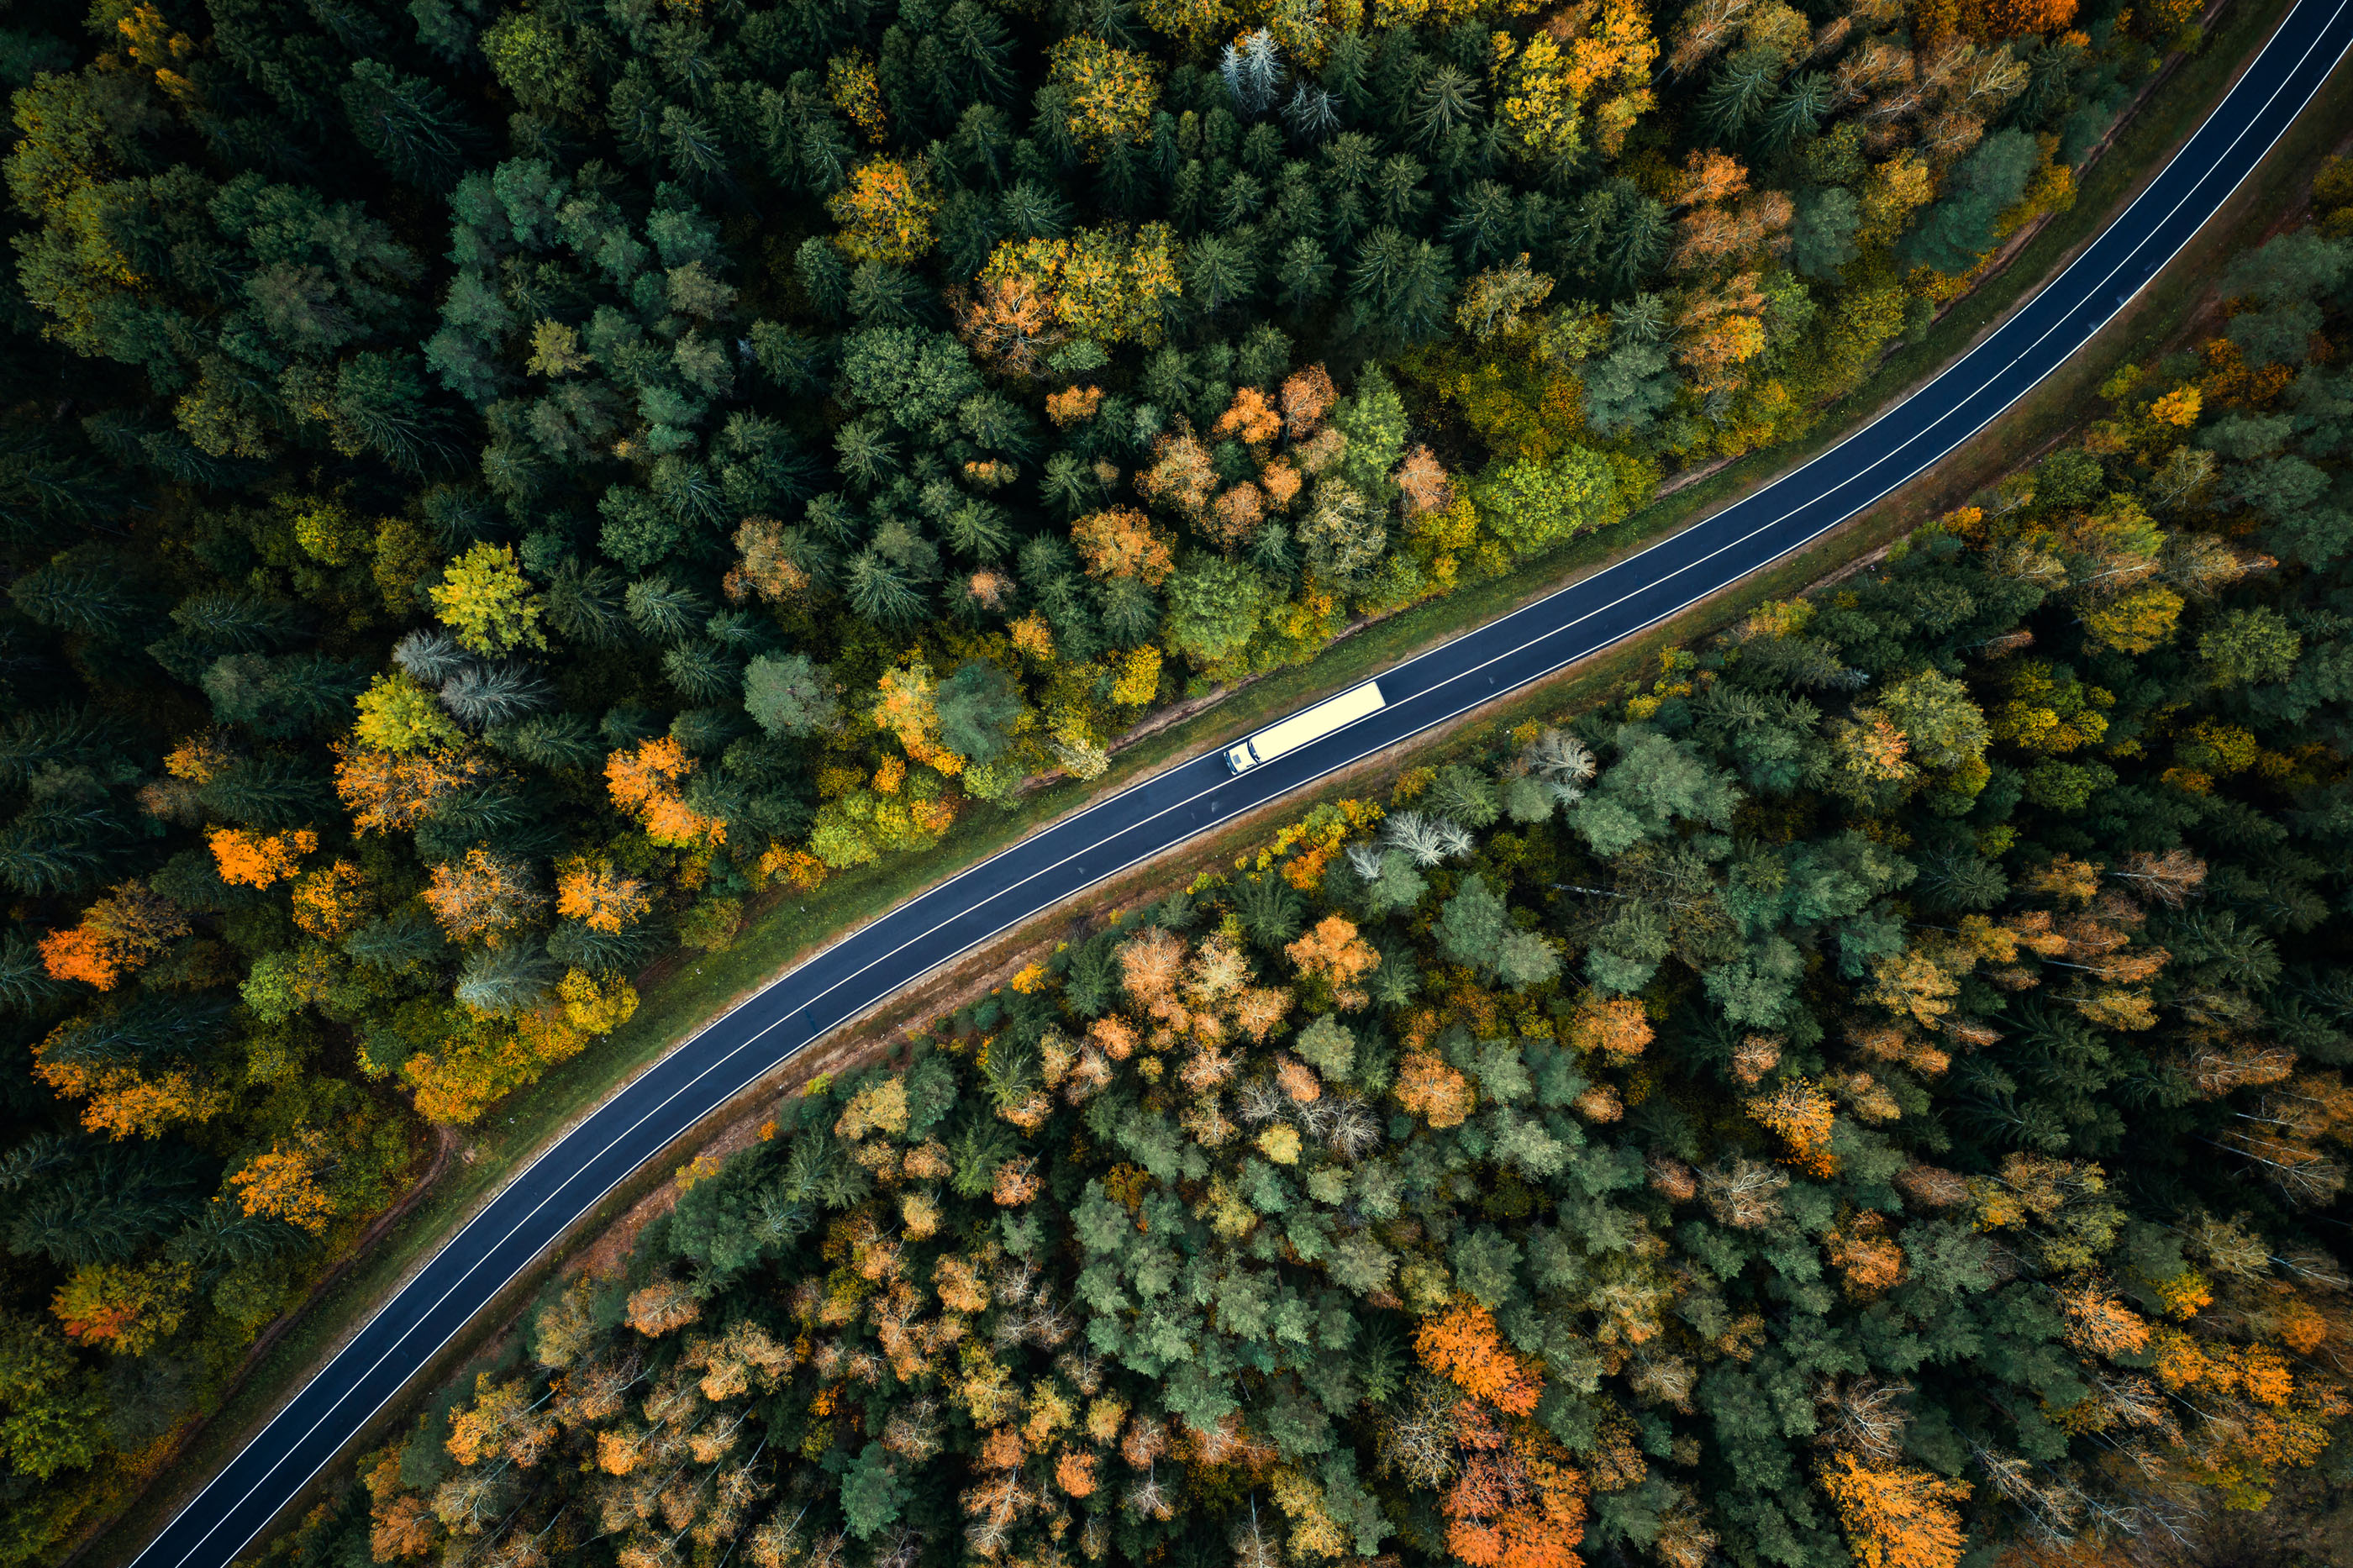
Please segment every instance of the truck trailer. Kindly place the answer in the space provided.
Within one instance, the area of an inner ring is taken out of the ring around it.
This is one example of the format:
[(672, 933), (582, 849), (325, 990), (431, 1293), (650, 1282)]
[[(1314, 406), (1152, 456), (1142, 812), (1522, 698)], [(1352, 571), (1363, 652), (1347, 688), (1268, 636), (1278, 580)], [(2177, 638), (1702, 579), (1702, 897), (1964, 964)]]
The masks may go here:
[(1323, 738), (1382, 709), (1387, 704), (1377, 681), (1367, 681), (1293, 715), (1252, 735), (1229, 749), (1225, 755), (1230, 773), (1238, 774)]

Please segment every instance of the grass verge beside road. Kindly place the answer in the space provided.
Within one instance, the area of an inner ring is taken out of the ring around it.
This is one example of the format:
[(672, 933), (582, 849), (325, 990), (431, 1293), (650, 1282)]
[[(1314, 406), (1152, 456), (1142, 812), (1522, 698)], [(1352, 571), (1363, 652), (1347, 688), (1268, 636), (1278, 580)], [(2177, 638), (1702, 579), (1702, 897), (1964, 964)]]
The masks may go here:
[[(1008, 812), (974, 810), (942, 850), (836, 878), (816, 894), (769, 904), (727, 952), (671, 960), (647, 980), (638, 1017), (463, 1131), (461, 1153), (366, 1256), (322, 1288), (155, 1487), (79, 1555), (90, 1562), (125, 1562), (399, 1281), (541, 1148), (670, 1048), (817, 946), (1103, 793), (1368, 674), (1597, 569), (1612, 558), (1685, 525), (1831, 445), (1966, 349), (2094, 236), (2197, 124), (2286, 10), (2286, 0), (2239, 0), (2223, 11), (2204, 52), (2178, 68), (2084, 174), (2075, 208), (2047, 224), (2000, 272), (1948, 311), (1922, 342), (1890, 356), (1864, 387), (1828, 411), (1812, 441), (1748, 457), (1665, 499), (1608, 532), (1576, 542), (1509, 574), (1363, 628), (1309, 665), (1276, 673), (1124, 750), (1103, 780), (1042, 788)], [(1417, 759), (1504, 725), (1599, 700), (1672, 647), (1881, 547), (2073, 425), (2109, 370), (2163, 343), (2185, 323), (2220, 258), (2287, 209), (2337, 126), (2353, 122), (2353, 86), (2341, 71), (2221, 215), (2097, 340), (1948, 462), (1807, 551), (1651, 630), (1417, 744)], [(1135, 879), (1166, 879), (1173, 866), (1228, 859), (1247, 828), (1188, 845), (1157, 866), (1087, 896), (1090, 906), (1116, 901)], [(1402, 748), (1260, 814), (1288, 816), (1329, 795), (1365, 790), (1398, 765)], [(575, 1233), (591, 1235), (669, 1176), (666, 1161), (628, 1184)], [(434, 1370), (457, 1364), (537, 1286), (522, 1281)], [(997, 945), (1024, 943), (1071, 912), (1060, 909)]]

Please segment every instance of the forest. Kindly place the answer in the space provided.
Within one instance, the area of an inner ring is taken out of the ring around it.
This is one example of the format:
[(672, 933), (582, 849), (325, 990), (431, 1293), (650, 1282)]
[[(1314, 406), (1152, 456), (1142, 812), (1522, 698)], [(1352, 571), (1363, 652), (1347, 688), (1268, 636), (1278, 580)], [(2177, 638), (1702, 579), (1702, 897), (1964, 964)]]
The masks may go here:
[[(2200, 34), (2190, 0), (17, 0), (0, 16), (9, 287), (0, 290), (0, 1563), (49, 1560), (120, 1510), (234, 1384), (249, 1348), (413, 1188), (453, 1130), (622, 1025), (650, 964), (727, 947), (765, 900), (939, 845), (965, 814), (1015, 809), (1049, 777), (1097, 778), (1145, 715), (1310, 658), (1365, 621), (1514, 569), (1637, 512), (1678, 475), (1794, 438), (2074, 194), (2075, 173), (2117, 115)], [(1582, 854), (1536, 799), (1567, 775), (1479, 773), (1518, 826), (1402, 850), (1378, 916), (1307, 877), (1312, 915), (1379, 931), (1388, 976), (1326, 977), (1328, 996), (1252, 929), (1201, 960), (1216, 922), (1158, 924), (1183, 964), (1242, 964), (1251, 1076), (1313, 1019), (1359, 1041), (1366, 1067), (1292, 1071), (1379, 1139), (1338, 1163), (1297, 1152), (1280, 1180), (1416, 1156), (1489, 1184), (1479, 1097), (1566, 1149), (1562, 1089), (1645, 1103), (1640, 1083), (1561, 1056), (1529, 1096), (1487, 1087), (1481, 1051), (1601, 997), (1700, 1005), (1674, 988), (1694, 962), (1758, 1037), (1818, 1079), (1799, 1002), (1819, 976), (1807, 941), (1731, 929), (1637, 895), (1539, 886), (1528, 856)], [(1745, 832), (1810, 844), (1810, 813), (1884, 824), (1884, 875), (1972, 818), (1938, 742), (1885, 755), (1947, 687), (1850, 688), (1844, 673), (1894, 668), (1911, 630), (1755, 638), (1724, 692), (1822, 695), (1767, 708), (1791, 805)], [(2330, 233), (2231, 331), (2246, 335), (2216, 450), (2279, 495), (2195, 469), (2204, 444), (2151, 481), (2151, 512), (2232, 530), (2276, 503), (2276, 561), (2326, 563), (2336, 447), (2267, 409), (2332, 408)], [(1234, 1420), (1230, 1436), (1321, 1491), (1352, 1542), (1439, 1542), (1365, 1510), (1437, 1482), (1342, 1436), (1371, 1428), (1363, 1377), (1316, 1384), (1324, 1446), (1269, 1449), (1272, 1430), (1229, 1403), (1364, 1347), (1282, 1342), (1281, 1366), (1226, 1367), (1211, 1353), (1163, 1421), (1171, 1482), (1257, 1506), (1180, 1447)], [(942, 1040), (923, 1094), (954, 1094), (955, 1149), (1006, 1143), (1074, 1205), (1108, 1174), (1060, 1142), (1166, 1095), (1135, 1075), (1088, 1104), (1057, 1099), (1044, 1029), (1085, 1030), (1161, 1003), (1066, 976), (1024, 996), (1004, 1050), (1034, 1055), (1039, 1123), (976, 1121), (986, 1047)], [(1509, 1339), (1552, 1424), (1495, 1405), (1492, 1463), (1551, 1465), (1553, 1510), (1599, 1472), (1547, 1446), (1633, 1431), (1565, 1345)], [(1441, 953), (1408, 961), (1426, 882), (1438, 909), (1482, 856), (1496, 953), (1533, 1000), (1461, 1038)], [(2126, 767), (2125, 710), (2093, 712), (2092, 686), (2022, 658), (2082, 739), (1983, 784), (1982, 800), (2052, 814)], [(1135, 1207), (1198, 1202), (1219, 1180), (1219, 1247), (1307, 1268), (1242, 1221), (1273, 1188), (1212, 1151), (1282, 1131), (1270, 1121), (1116, 1178)], [(2333, 778), (2326, 738), (2264, 751), (2225, 717), (2181, 832), (2244, 789), (2266, 824)], [(1455, 1222), (1397, 1209), (1392, 1399), (1423, 1400), (1412, 1314), (1444, 1316)], [(2314, 606), (2248, 621), (2250, 675), (2201, 702), (2267, 701), (2328, 666)], [(1725, 1506), (1692, 1528), (1743, 1551), (1814, 1551), (1831, 1526)], [(1578, 742), (1609, 764), (1683, 757), (1699, 732), (1655, 710)], [(1641, 803), (1583, 874), (1594, 888), (1637, 864), (1620, 852), (1714, 843)], [(1060, 1221), (1001, 1237), (971, 1291), (1033, 1265), (1060, 1312)], [(780, 1239), (739, 1268), (693, 1274), (715, 1323), (803, 1255)], [(1988, 819), (1984, 865), (2106, 852), (2056, 815), (2029, 837)], [(2085, 523), (2040, 521), (2031, 584), (2063, 598)], [(1462, 803), (1387, 806), (1377, 834), (1484, 832)], [(1646, 1214), (1618, 1153), (1576, 1168), (1609, 1213)], [(896, 1138), (874, 1190), (906, 1194), (951, 1177)], [(1869, 754), (1880, 794), (1824, 795), (1817, 755)], [(927, 1199), (959, 1247), (997, 1178)], [(2263, 745), (2301, 725), (2325, 735), (2327, 699), (2280, 698)], [(461, 1557), (524, 1549), (438, 1522), (417, 1539)], [(1896, 1233), (1883, 1184), (1855, 1187), (1852, 1224)], [(543, 1542), (578, 1526), (564, 1500), (520, 1501)], [(1065, 1523), (1153, 1551), (1156, 1523)], [(1523, 1337), (1532, 1308), (1507, 1294), (1478, 1308)], [(1394, 1121), (1461, 1099), (1428, 1143)], [(2319, 941), (2247, 915), (2232, 940)], [(1966, 575), (1981, 547), (1953, 531), (1938, 570)], [(1620, 1539), (1608, 1489), (1593, 1489), (1596, 1541)], [(2130, 446), (2087, 459), (2136, 485)]]
[(1335, 1563), (1932, 1568), (2339, 1561), (2213, 1549), (2235, 1515), (2316, 1508), (2352, 1484), (2353, 1277), (2341, 1260), (2353, 1114), (2353, 976), (2343, 914), (2353, 851), (2350, 379), (2334, 345), (2353, 313), (2353, 164), (2320, 172), (2320, 218), (2238, 255), (2220, 282), (2232, 310), (2203, 347), (2116, 373), (2078, 438), (1909, 536), (1868, 573), (1757, 611), (1595, 708), (1473, 738), (1370, 795), (1324, 800), (1233, 859), (1025, 965), (954, 1015), (876, 1040), (866, 1068), (787, 1093), (745, 1152), (688, 1164), (620, 1267), (564, 1275), (521, 1325), (265, 1560), (273, 1568), (395, 1563), (849, 1568), (1131, 1563), (1248, 1568)]

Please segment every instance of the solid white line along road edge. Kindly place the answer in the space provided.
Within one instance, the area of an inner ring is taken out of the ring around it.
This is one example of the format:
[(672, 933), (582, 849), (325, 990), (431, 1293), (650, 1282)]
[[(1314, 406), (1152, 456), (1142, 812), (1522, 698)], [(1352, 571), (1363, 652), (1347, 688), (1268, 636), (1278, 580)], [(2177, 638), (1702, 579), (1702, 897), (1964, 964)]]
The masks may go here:
[[(2115, 279), (2155, 237), (2155, 231), (2177, 215), (2190, 198), (2214, 177), (2216, 168), (2242, 141), (2284, 89), (2288, 81), (2320, 45), (2322, 37), (2315, 37), (2294, 65), (2288, 67), (2263, 103), (2250, 113), (2247, 123), (2217, 153), (2213, 163), (2201, 173), (2172, 206), (2151, 225), (2149, 233), (2140, 239), (2084, 294), (2083, 300), (2064, 311), (2032, 342), (1968, 390), (1954, 399), (1951, 405), (1933, 417), (1927, 425), (1852, 474), (1837, 481), (1829, 489), (1816, 494), (1773, 519), (1693, 560), (1641, 584), (1562, 624), (1436, 682), (1391, 705), (1393, 710), (1400, 709), (1528, 649), (1676, 577), (1769, 531), (1806, 509), (1830, 500), (1879, 467), (1892, 460), (1896, 454), (1926, 438), (1963, 406), (2021, 363), (2034, 350), (2080, 311), (2100, 291)], [(1232, 809), (1249, 811), (1346, 768), (1376, 753), (1394, 747), (1463, 714), (1548, 677), (1561, 668), (1593, 654), (1612, 643), (1621, 641), (1682, 613), (1683, 611), (1730, 584), (1724, 583), (1702, 591), (1633, 627), (1562, 657), (1555, 662), (1516, 678), (1509, 684), (1481, 694), (1461, 706), (1424, 721), (1410, 731), (1335, 762), (1284, 788), (1269, 793), (1261, 798)], [(624, 1131), (607, 1141), (607, 1144), (578, 1163), (584, 1169), (615, 1151), (688, 1091), (785, 1025), (797, 1018), (806, 1019), (807, 1007), (874, 967), (936, 933), (955, 921), (973, 912), (971, 909), (959, 911), (958, 915), (938, 922), (850, 972), (783, 1016), (750, 1035), (742, 1044), (724, 1054), (635, 1120)], [(1962, 434), (1947, 442), (1943, 447), (1904, 474), (1884, 485), (1822, 526), (1788, 545), (1751, 568), (1752, 573), (1781, 560), (1856, 515), (1912, 479), (1972, 437), (2015, 403), (2012, 398)], [(1192, 795), (1183, 797), (1092, 844), (1074, 851), (993, 893), (983, 902), (991, 904), (1051, 871), (1069, 864), (1100, 847), (1220, 790), (1235, 781), (1222, 779), (1217, 786), (1196, 792)], [(1936, 377), (1909, 395), (1917, 396), (1940, 389), (1947, 379), (1964, 374), (1980, 353), (1990, 346), (2009, 322), (2050, 293), (2066, 283), (2075, 266), (2080, 263), (2071, 263), (2070, 267), (2009, 312), (2003, 322), (1999, 324), (1978, 343)], [(2018, 394), (2022, 396), (2026, 392), (2032, 390), (2073, 355), (2071, 356), (2126, 308), (2133, 298), (2202, 230), (2203, 223), (2175, 245), (2163, 260), (2154, 263), (2141, 281), (2126, 293), (2118, 297), (2116, 305), (2084, 331), (2074, 350), (2052, 363), (2052, 366)], [(487, 1262), (490, 1255), (523, 1229), (551, 1203), (565, 1191), (571, 1178), (563, 1181), (527, 1211), (495, 1242), (484, 1250), (484, 1255), (470, 1267), (429, 1305), (417, 1314), (420, 1321), (438, 1310)], [(1873, 429), (1901, 407), (1901, 402), (1883, 411), (1868, 423), (1810, 458), (1794, 471), (1772, 482), (1765, 489), (1731, 503), (1723, 511), (1747, 502), (1753, 502), (1785, 485), (1794, 485), (1810, 470)], [(760, 1066), (718, 1100), (722, 1105), (796, 1055), (807, 1045), (872, 1006), (874, 1003), (863, 1003), (812, 1031), (808, 1039), (784, 1056)], [(342, 1395), (290, 1445), (287, 1455), (275, 1463), (225, 1512), (232, 1512), (263, 1487), (292, 1455), (292, 1450), (305, 1441), (339, 1410), (349, 1394)], [(1076, 895), (1165, 852), (1196, 835), (1189, 834), (1153, 847), (1077, 884), (1060, 895), (1063, 898)], [(1035, 916), (1047, 905), (1028, 910), (908, 977), (910, 984)], [(1708, 525), (1723, 515), (1721, 510), (1674, 533), (1606, 568), (1599, 576), (1612, 575), (1634, 568), (1644, 557), (1677, 542), (1692, 531)], [(1512, 620), (1545, 608), (1555, 598), (1589, 587), (1596, 579), (1590, 576), (1556, 591), (1490, 624), (1461, 636), (1476, 635), (1510, 623)], [(686, 1037), (654, 1065), (659, 1068), (669, 1057), (689, 1048), (706, 1033), (730, 1019), (737, 1010), (758, 1000), (786, 978), (787, 974), (754, 995), (738, 1004)], [(978, 872), (1003, 856), (1022, 847), (1029, 840), (1013, 843), (976, 863), (917, 897), (915, 903), (945, 892), (952, 886)], [(2111, 226), (2121, 226), (2161, 183), (2166, 174), (2196, 141), (2195, 132), (2171, 157)], [(1047, 831), (1061, 831), (1112, 805), (1131, 793), (1155, 781), (1145, 779), (1050, 826)], [(420, 1275), (471, 1232), (474, 1223), (485, 1217), (497, 1202), (495, 1195), (418, 1269)], [(2274, 134), (2263, 154), (2259, 154), (2248, 172), (2262, 161), (2327, 79), (2326, 72), (2306, 95), (2304, 102)], [(872, 926), (845, 934), (804, 960), (792, 973), (800, 973), (844, 943), (856, 940)], [(501, 1188), (503, 1192), (536, 1173), (540, 1163), (564, 1148), (563, 1140), (545, 1152), (532, 1166), (526, 1167)], [(358, 1378), (353, 1380), (355, 1385), (396, 1353), (406, 1340), (406, 1332), (371, 1363)], [(586, 1214), (631, 1175), (634, 1175), (638, 1166), (610, 1183), (585, 1205), (578, 1213)], [(1435, 656), (1461, 638), (1460, 636), (1393, 668), (1402, 670)], [(452, 1331), (418, 1363), (420, 1367), (438, 1354), (467, 1325)], [(220, 1526), (209, 1530), (176, 1562), (184, 1565)], [(197, 1506), (223, 1478), (216, 1475), (181, 1512)], [(396, 1389), (378, 1404), (359, 1425), (367, 1422), (400, 1395), (402, 1389)], [(2353, 0), (2340, 0), (2320, 29), (2322, 35)], [(321, 1470), (323, 1470), (334, 1457), (332, 1454), (314, 1467), (301, 1483), (305, 1487)], [(519, 1268), (502, 1281), (490, 1294), (502, 1290), (524, 1271)], [(250, 1532), (235, 1551), (241, 1551), (245, 1544), (249, 1544), (250, 1541), (266, 1528), (268, 1522)], [(1187, 763), (1180, 763), (1157, 777), (1166, 778), (1200, 758), (1189, 759)], [(359, 1331), (353, 1336), (354, 1340), (364, 1336), (370, 1324), (363, 1325)], [(342, 1356), (332, 1357), (327, 1370), (332, 1370)], [(2214, 204), (2219, 212), (2222, 200), (2227, 200), (2229, 192)], [(2232, 190), (2243, 181), (2244, 174), (2232, 182)], [(135, 1559), (134, 1563), (144, 1559), (144, 1551)], [(2282, 28), (2284, 31), (2285, 19), (2283, 20)], [(2208, 221), (2211, 221), (2212, 214), (2210, 213)], [(1364, 721), (1356, 721), (1361, 724)]]

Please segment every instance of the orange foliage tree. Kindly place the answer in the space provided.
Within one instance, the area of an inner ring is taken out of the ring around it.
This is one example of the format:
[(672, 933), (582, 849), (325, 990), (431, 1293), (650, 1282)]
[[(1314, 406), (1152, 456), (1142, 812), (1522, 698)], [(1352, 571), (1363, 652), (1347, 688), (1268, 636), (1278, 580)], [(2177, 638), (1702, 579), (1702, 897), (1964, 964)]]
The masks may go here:
[(45, 969), (56, 979), (82, 981), (101, 991), (111, 989), (120, 977), (142, 966), (192, 929), (186, 916), (171, 901), (139, 881), (122, 883), (87, 909), (79, 925), (45, 935), (38, 943)]
[(1132, 577), (1156, 588), (1176, 571), (1171, 541), (1140, 511), (1129, 507), (1091, 512), (1072, 524), (1072, 541), (1085, 563), (1090, 574), (1098, 577)]
[(1582, 1053), (1599, 1054), (1610, 1062), (1621, 1064), (1637, 1059), (1655, 1035), (1641, 1003), (1628, 997), (1606, 997), (1590, 994), (1580, 1002), (1565, 1035), (1567, 1043)]
[(414, 828), (440, 797), (450, 791), (491, 777), (494, 771), (486, 760), (437, 750), (405, 755), (375, 748), (338, 746), (334, 785), (359, 834), (402, 832)]
[(1542, 1375), (1504, 1344), (1492, 1315), (1485, 1307), (1462, 1298), (1440, 1315), (1424, 1320), (1415, 1332), (1415, 1352), (1424, 1366), (1446, 1378), (1474, 1398), (1485, 1400), (1512, 1415), (1525, 1415), (1534, 1412), (1543, 1390)]
[(275, 1217), (317, 1236), (323, 1235), (335, 1212), (335, 1203), (321, 1184), (321, 1178), (332, 1164), (323, 1154), (325, 1136), (315, 1129), (290, 1148), (281, 1141), (230, 1175), (228, 1184), (237, 1191), (243, 1212), (248, 1215)]
[(369, 880), (357, 864), (350, 860), (339, 858), (303, 874), (296, 882), (291, 894), (293, 918), (299, 928), (311, 934), (332, 940), (344, 934), (357, 926), (367, 912)]
[(479, 846), (468, 851), (462, 860), (435, 865), (423, 898), (454, 942), (493, 939), (525, 923), (545, 900), (528, 863)]
[(1871, 1468), (1852, 1453), (1839, 1453), (1824, 1468), (1820, 1483), (1835, 1506), (1852, 1552), (1862, 1568), (1954, 1568), (1966, 1544), (1956, 1504), (1968, 1498), (1971, 1489), (1966, 1482), (1944, 1479), (1922, 1470), (1898, 1466)]
[(1407, 1052), (1401, 1063), (1393, 1094), (1402, 1109), (1439, 1130), (1461, 1125), (1475, 1107), (1476, 1095), (1467, 1078), (1430, 1051), (1418, 1049)]
[(94, 1264), (82, 1267), (55, 1293), (51, 1308), (70, 1338), (129, 1356), (142, 1355), (180, 1327), (195, 1281), (193, 1266), (185, 1263), (159, 1260), (139, 1265)]
[(1366, 999), (1355, 984), (1381, 963), (1379, 952), (1362, 937), (1355, 922), (1336, 914), (1327, 916), (1283, 950), (1309, 983), (1327, 986), (1343, 1007), (1362, 1007)]
[(1836, 1161), (1830, 1149), (1834, 1109), (1831, 1099), (1803, 1077), (1786, 1079), (1773, 1092), (1746, 1100), (1743, 1106), (1751, 1118), (1783, 1139), (1788, 1163), (1812, 1174), (1828, 1175), (1836, 1170)]
[(304, 828), (269, 835), (250, 829), (216, 828), (206, 835), (223, 880), (231, 884), (266, 889), (296, 874), (301, 858), (316, 850), (319, 837), (314, 830)]
[(1461, 1472), (1440, 1501), (1447, 1521), (1447, 1547), (1455, 1558), (1476, 1568), (1578, 1568), (1583, 1560), (1574, 1549), (1582, 1539), (1586, 1510), (1587, 1478), (1571, 1467), (1567, 1451), (1547, 1433), (1525, 1422), (1507, 1426), (1484, 1407), (1468, 1400), (1458, 1409), (1458, 1441), (1462, 1450)]
[(668, 847), (695, 849), (718, 847), (725, 842), (725, 820), (700, 814), (687, 804), (679, 787), (693, 773), (696, 764), (677, 741), (666, 736), (643, 741), (634, 749), (612, 752), (605, 769), (613, 802), (639, 817), (649, 840)]
[(559, 916), (580, 921), (591, 930), (607, 933), (617, 932), (641, 917), (651, 905), (645, 881), (616, 869), (607, 857), (574, 856), (558, 867), (556, 906)]

